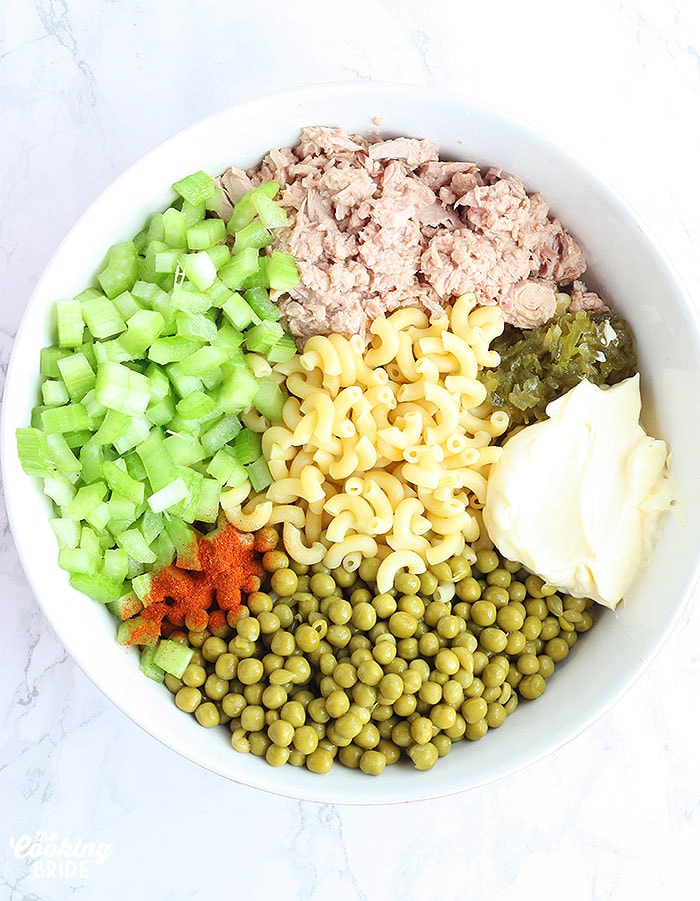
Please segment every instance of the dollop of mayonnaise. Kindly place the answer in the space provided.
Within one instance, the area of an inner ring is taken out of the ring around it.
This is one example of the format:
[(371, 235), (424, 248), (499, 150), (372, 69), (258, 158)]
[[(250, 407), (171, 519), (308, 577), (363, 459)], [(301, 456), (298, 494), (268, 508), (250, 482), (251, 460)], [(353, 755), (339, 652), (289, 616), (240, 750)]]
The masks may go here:
[(602, 389), (585, 380), (546, 407), (548, 419), (523, 428), (504, 443), (502, 457), (490, 467), (483, 517), (489, 537), (504, 556), (520, 563), (562, 591), (578, 597), (587, 597), (614, 609), (646, 563), (656, 539), (661, 518), (674, 502), (673, 484), (668, 471), (668, 452), (665, 442), (648, 436), (639, 423), (641, 404), (638, 374), (613, 386)]

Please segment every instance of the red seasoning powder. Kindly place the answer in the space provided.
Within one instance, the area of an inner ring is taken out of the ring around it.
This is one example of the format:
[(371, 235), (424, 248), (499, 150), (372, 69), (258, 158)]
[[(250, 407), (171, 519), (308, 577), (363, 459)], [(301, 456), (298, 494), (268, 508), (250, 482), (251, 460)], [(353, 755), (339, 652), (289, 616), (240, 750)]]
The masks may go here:
[[(212, 537), (201, 537), (189, 558), (196, 568), (185, 568), (174, 563), (161, 569), (154, 575), (141, 617), (160, 626), (161, 634), (168, 634), (175, 628), (184, 627), (186, 618), (192, 625), (200, 623), (216, 628), (224, 624), (228, 613), (237, 611), (243, 602), (243, 595), (258, 589), (263, 571), (260, 552), (256, 549), (254, 535), (239, 532), (230, 524)], [(138, 636), (134, 636), (131, 643), (138, 643)]]

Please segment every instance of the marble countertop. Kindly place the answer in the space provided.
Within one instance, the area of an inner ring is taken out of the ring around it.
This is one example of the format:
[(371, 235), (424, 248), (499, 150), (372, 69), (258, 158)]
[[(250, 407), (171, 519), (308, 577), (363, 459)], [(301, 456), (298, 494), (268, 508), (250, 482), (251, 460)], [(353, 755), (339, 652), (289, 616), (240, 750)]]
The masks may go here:
[[(83, 899), (333, 898), (337, 901), (477, 898), (504, 901), (565, 896), (570, 900), (694, 898), (700, 828), (700, 777), (696, 701), (700, 685), (700, 616), (697, 591), (664, 647), (624, 697), (582, 735), (524, 771), (453, 798), (369, 809), (298, 802), (227, 783), (178, 757), (135, 726), (93, 687), (56, 639), (26, 584), (0, 498), (0, 901)], [(67, 230), (101, 190), (122, 170), (163, 139), (199, 118), (241, 100), (286, 87), (332, 81), (379, 80), (436, 85), (493, 103), (552, 135), (611, 182), (652, 228), (693, 291), (700, 233), (700, 188), (696, 174), (700, 151), (700, 7), (689, 0), (594, 0), (584, 3), (448, 0), (358, 0), (349, 8), (312, 0), (262, 5), (176, 0), (160, 3), (72, 0), (0, 0), (0, 283), (0, 391), (18, 325), (38, 277)], [(68, 848), (63, 856), (73, 868), (33, 867), (26, 842), (91, 842), (90, 853)]]

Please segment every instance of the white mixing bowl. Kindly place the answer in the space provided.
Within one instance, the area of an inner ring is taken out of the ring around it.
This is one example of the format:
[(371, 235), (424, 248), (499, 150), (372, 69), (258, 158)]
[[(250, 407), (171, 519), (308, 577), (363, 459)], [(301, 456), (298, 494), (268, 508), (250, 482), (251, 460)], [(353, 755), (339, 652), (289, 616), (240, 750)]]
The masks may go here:
[[(18, 333), (6, 382), (2, 426), (2, 459), (7, 506), (16, 544), (29, 582), (50, 623), (71, 655), (96, 686), (136, 723), (166, 746), (226, 779), (296, 798), (356, 805), (401, 802), (437, 797), (470, 789), (530, 764), (582, 731), (613, 704), (639, 674), (670, 632), (697, 578), (700, 529), (700, 468), (697, 464), (698, 420), (693, 414), (700, 396), (700, 329), (698, 315), (668, 261), (639, 220), (604, 181), (590, 173), (547, 138), (520, 121), (467, 99), (424, 88), (376, 84), (341, 84), (296, 90), (249, 101), (199, 122), (160, 145), (119, 177), (89, 208), (62, 243), (37, 286)], [(39, 393), (39, 349), (50, 342), (51, 304), (78, 293), (91, 282), (111, 243), (133, 237), (150, 215), (172, 201), (171, 183), (199, 168), (215, 175), (230, 165), (251, 166), (269, 149), (294, 143), (302, 125), (340, 125), (351, 131), (424, 137), (440, 143), (442, 156), (496, 165), (523, 178), (528, 190), (540, 190), (556, 215), (581, 243), (589, 260), (588, 285), (604, 293), (632, 326), (638, 346), (646, 428), (672, 448), (672, 467), (683, 501), (685, 520), (667, 519), (651, 562), (618, 613), (600, 610), (595, 628), (583, 637), (549, 682), (546, 693), (534, 703), (523, 703), (504, 725), (476, 743), (460, 742), (430, 772), (418, 772), (409, 765), (390, 767), (377, 779), (338, 765), (324, 777), (290, 766), (272, 768), (259, 758), (231, 750), (226, 729), (206, 730), (176, 708), (168, 691), (139, 673), (136, 651), (116, 644), (114, 621), (104, 608), (73, 590), (56, 562), (57, 546), (48, 522), (50, 507), (37, 480), (25, 476), (16, 457), (15, 428), (26, 425)]]

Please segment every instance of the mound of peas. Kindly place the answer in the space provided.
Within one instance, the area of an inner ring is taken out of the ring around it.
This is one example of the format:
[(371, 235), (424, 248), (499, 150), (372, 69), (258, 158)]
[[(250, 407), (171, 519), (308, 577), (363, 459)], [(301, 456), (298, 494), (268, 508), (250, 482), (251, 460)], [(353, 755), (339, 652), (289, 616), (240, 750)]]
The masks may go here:
[(181, 630), (169, 638), (190, 645), (196, 652), (180, 679), (167, 674), (165, 682), (180, 709), (194, 715), (203, 727), (227, 726), (234, 750), (263, 757), (272, 767), (288, 763), (321, 774), (330, 771), (335, 761), (373, 776), (405, 757), (419, 770), (428, 770), (460, 740), (477, 741), (502, 724), (524, 698), (529, 702), (541, 696), (556, 665), (565, 659), (580, 634), (593, 627), (593, 601), (564, 595), (491, 549), (479, 550), (472, 564), (463, 555), (437, 565), (421, 575), (398, 573), (392, 591), (377, 594), (375, 580), (379, 560), (365, 559), (356, 572), (295, 564), (276, 545), (276, 531), (262, 560), (266, 575), (260, 590), (249, 594), (247, 604), (222, 627)]

